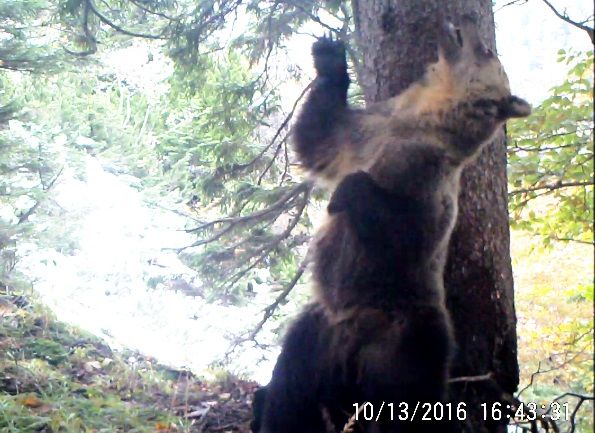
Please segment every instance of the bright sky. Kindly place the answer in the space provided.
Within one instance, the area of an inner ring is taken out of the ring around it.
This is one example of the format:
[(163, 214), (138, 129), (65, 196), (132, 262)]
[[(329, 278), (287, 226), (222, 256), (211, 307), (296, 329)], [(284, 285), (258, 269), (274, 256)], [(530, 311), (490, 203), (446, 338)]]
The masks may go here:
[[(585, 51), (593, 48), (587, 33), (564, 22), (559, 18), (540, 0), (530, 0), (524, 4), (501, 7), (511, 0), (497, 0), (495, 8), (497, 47), (500, 57), (510, 79), (512, 92), (535, 104), (544, 99), (551, 87), (561, 82), (565, 76), (564, 66), (557, 63), (557, 53), (560, 49)], [(593, 15), (593, 0), (552, 0), (551, 2), (560, 12), (567, 11), (568, 15), (576, 21), (581, 21)]]

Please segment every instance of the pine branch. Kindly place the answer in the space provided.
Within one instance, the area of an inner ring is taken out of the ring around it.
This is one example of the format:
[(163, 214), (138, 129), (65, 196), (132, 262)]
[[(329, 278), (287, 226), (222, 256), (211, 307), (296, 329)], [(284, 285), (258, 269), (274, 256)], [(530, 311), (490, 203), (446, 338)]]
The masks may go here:
[(310, 182), (302, 182), (294, 187), (287, 193), (273, 204), (261, 210), (248, 215), (239, 216), (239, 215), (228, 217), (220, 218), (206, 222), (194, 228), (185, 230), (190, 233), (203, 231), (210, 228), (217, 224), (232, 224), (234, 225), (243, 223), (254, 220), (260, 220), (271, 213), (284, 208), (285, 204), (291, 199), (310, 188)]
[(161, 17), (170, 21), (180, 21), (182, 17), (176, 17), (170, 16), (161, 12), (150, 9), (142, 4), (136, 0), (129, 0), (129, 1), (140, 9), (147, 13)]
[(254, 254), (237, 266), (239, 269), (247, 263), (250, 264), (239, 271), (223, 282), (222, 286), (225, 290), (230, 288), (234, 285), (251, 270), (255, 268), (259, 264), (284, 240), (288, 237), (299, 222), (308, 203), (310, 190), (306, 189), (300, 203), (296, 214), (287, 227), (282, 233), (275, 237), (270, 241), (260, 247), (261, 252), (256, 260), (251, 263), (248, 262), (254, 257)]
[(139, 33), (126, 29), (115, 23), (109, 19), (102, 13), (98, 10), (96, 6), (92, 0), (86, 0), (86, 4), (90, 9), (99, 19), (102, 22), (120, 33), (130, 36), (135, 37), (139, 37), (149, 39), (164, 39), (165, 29), (161, 34), (157, 35), (149, 34)]

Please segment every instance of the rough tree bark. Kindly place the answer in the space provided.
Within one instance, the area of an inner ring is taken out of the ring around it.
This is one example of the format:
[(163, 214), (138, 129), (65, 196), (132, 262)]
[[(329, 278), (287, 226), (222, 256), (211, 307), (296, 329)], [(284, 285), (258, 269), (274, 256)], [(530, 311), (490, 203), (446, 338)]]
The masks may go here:
[[(516, 319), (513, 298), (513, 283), (509, 247), (509, 229), (507, 207), (506, 148), (505, 132), (501, 131), (463, 175), (458, 222), (450, 243), (449, 258), (445, 273), (448, 305), (454, 324), (458, 347), (451, 377), (484, 375), (490, 372), (503, 391), (512, 394), (518, 386), (518, 373), (516, 335)], [(367, 102), (382, 100), (397, 94), (421, 76), (426, 65), (436, 59), (436, 27), (443, 17), (458, 17), (465, 13), (472, 13), (479, 18), (485, 42), (495, 50), (495, 33), (491, 0), (353, 0), (357, 42), (362, 58), (361, 82)], [(484, 421), (480, 403), (492, 401), (494, 391), (479, 382), (462, 382), (451, 388), (451, 400), (467, 402), (469, 419), (460, 427), (463, 432), (505, 432), (505, 423)]]

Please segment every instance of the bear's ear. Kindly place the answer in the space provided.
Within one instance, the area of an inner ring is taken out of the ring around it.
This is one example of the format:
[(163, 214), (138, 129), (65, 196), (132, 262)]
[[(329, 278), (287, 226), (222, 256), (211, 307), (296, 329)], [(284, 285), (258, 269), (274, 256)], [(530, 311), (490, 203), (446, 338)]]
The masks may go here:
[(452, 22), (448, 20), (444, 20), (441, 24), (441, 28), (438, 37), (439, 56), (445, 59), (450, 63), (455, 63), (460, 59), (464, 43), (462, 33), (460, 29), (454, 26)]
[(461, 16), (460, 25), (456, 26), (449, 20), (443, 20), (438, 38), (439, 52), (439, 56), (443, 58), (450, 64), (458, 63), (462, 60), (468, 62), (476, 61), (483, 62), (487, 62), (495, 57), (495, 53), (483, 43), (479, 34), (479, 30), (478, 17), (468, 14)]

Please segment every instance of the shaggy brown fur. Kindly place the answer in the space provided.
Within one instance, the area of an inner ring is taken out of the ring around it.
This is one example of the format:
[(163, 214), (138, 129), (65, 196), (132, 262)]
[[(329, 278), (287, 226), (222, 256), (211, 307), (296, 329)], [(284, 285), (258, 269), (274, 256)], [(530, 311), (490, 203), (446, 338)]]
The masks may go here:
[[(528, 116), (531, 107), (523, 100), (511, 95), (507, 77), (497, 57), (482, 44), (473, 20), (465, 18), (459, 30), (448, 24), (440, 41), (438, 62), (429, 66), (424, 77), (401, 94), (364, 110), (348, 108), (346, 97), (348, 84), (344, 50), (341, 42), (321, 38), (313, 48), (318, 78), (295, 126), (295, 145), (301, 159), (314, 177), (333, 188), (349, 174), (363, 169), (381, 187), (393, 195), (419, 203), (420, 229), (423, 233), (422, 255), (427, 261), (411, 277), (425, 287), (429, 274), (433, 274), (431, 287), (421, 291), (416, 285), (408, 295), (434, 303), (444, 296), (441, 284), (446, 247), (456, 218), (459, 181), (461, 170), (480, 150), (508, 118)], [(346, 215), (332, 215), (318, 234), (315, 244), (315, 276), (319, 300), (332, 311), (339, 311), (353, 304), (391, 302), (387, 291), (379, 287), (372, 296), (368, 282), (377, 269), (367, 261), (369, 255), (353, 244)], [(339, 249), (338, 245), (351, 244)]]
[[(472, 159), (508, 118), (527, 116), (531, 109), (525, 101), (510, 94), (508, 80), (497, 57), (482, 44), (473, 21), (466, 18), (458, 29), (448, 23), (440, 39), (439, 61), (429, 66), (424, 77), (400, 95), (361, 111), (347, 107), (348, 78), (343, 43), (324, 38), (315, 43), (313, 51), (318, 78), (295, 126), (295, 146), (305, 166), (334, 192), (329, 205), (329, 217), (314, 241), (315, 304), (307, 309), (288, 333), (264, 402), (261, 433), (321, 432), (325, 430), (324, 412), (338, 429), (353, 410), (353, 403), (372, 402), (377, 407), (384, 403), (438, 402), (445, 397), (448, 361), (453, 346), (449, 316), (444, 304), (443, 272), (448, 241), (456, 219), (459, 182), (462, 167)], [(398, 423), (385, 416), (363, 428), (368, 432), (447, 432), (447, 426), (426, 421)]]

